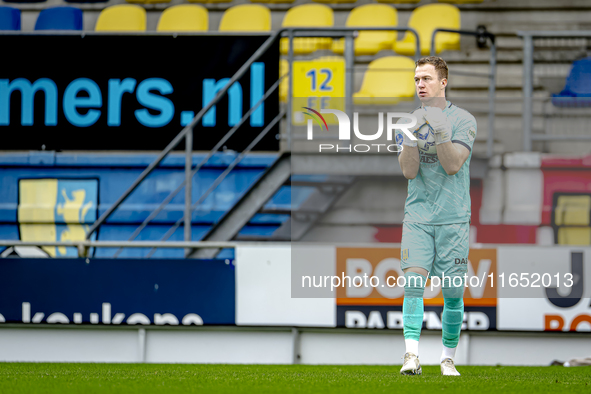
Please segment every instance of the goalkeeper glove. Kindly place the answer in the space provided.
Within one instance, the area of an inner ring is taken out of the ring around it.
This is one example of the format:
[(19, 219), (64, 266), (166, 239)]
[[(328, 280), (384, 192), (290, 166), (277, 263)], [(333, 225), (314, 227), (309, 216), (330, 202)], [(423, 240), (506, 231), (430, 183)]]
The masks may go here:
[(417, 147), (417, 143), (418, 139), (416, 135), (418, 129), (426, 123), (425, 115), (423, 111), (416, 111), (414, 115), (417, 117), (417, 123), (413, 127), (409, 127), (408, 130), (414, 135), (417, 140), (411, 140), (403, 131), (403, 140), (402, 144), (411, 147)]
[(452, 129), (450, 121), (447, 117), (439, 107), (426, 107), (426, 113), (425, 117), (433, 131), (436, 145), (451, 141)]

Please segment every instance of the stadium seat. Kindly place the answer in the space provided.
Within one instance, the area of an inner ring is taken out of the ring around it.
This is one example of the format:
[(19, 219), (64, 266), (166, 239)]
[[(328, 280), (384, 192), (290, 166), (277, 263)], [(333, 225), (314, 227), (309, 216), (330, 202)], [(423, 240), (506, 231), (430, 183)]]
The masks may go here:
[(566, 79), (566, 83), (564, 89), (558, 94), (552, 94), (552, 105), (559, 107), (587, 107), (591, 106), (591, 71), (591, 56), (583, 59), (573, 62), (570, 72)]
[(590, 220), (591, 206), (591, 195), (563, 195), (558, 197), (554, 213), (555, 225), (560, 226), (591, 226)]
[(591, 222), (590, 218), (591, 210), (591, 195), (562, 195), (557, 198), (556, 206), (554, 208), (554, 225), (558, 227), (557, 238), (558, 244), (565, 245), (591, 245)]
[[(332, 9), (326, 5), (320, 4), (303, 4), (289, 9), (285, 15), (283, 20), (282, 27), (332, 27), (334, 23), (334, 18)], [(307, 38), (298, 38), (294, 39), (294, 54), (297, 55), (309, 54), (320, 49), (330, 49), (332, 42), (331, 38)], [(288, 38), (282, 38), (280, 44), (281, 54), (287, 54), (289, 49), (289, 42)]]
[(96, 24), (95, 31), (146, 31), (146, 12), (144, 8), (138, 5), (126, 4), (121, 4), (108, 7), (102, 10)]
[(166, 8), (161, 15), (156, 30), (163, 32), (185, 32), (208, 31), (208, 11), (204, 6), (193, 4), (182, 4)]
[[(421, 55), (430, 55), (432, 34), (435, 29), (440, 28), (454, 29), (459, 30), (461, 25), (460, 20), (460, 12), (457, 7), (449, 4), (429, 4), (416, 8), (412, 13), (407, 26), (415, 29), (419, 35), (420, 41)], [(460, 50), (460, 38), (459, 34), (451, 33), (438, 33), (436, 39), (436, 53), (440, 53), (444, 50)], [(414, 56), (416, 48), (415, 36), (408, 31), (401, 40), (395, 42), (393, 48), (397, 53), (409, 56)]]
[(15, 8), (9, 7), (0, 7), (0, 30), (21, 30), (21, 14), (20, 10)]
[(384, 105), (395, 104), (399, 102), (401, 98), (411, 98), (415, 95), (414, 77), (415, 63), (411, 58), (399, 56), (388, 56), (372, 61), (365, 73), (360, 91), (353, 95), (354, 103), (364, 105)]
[(74, 7), (53, 7), (44, 9), (40, 12), (35, 25), (35, 30), (83, 30), (83, 19), (82, 10)]
[[(367, 4), (355, 8), (350, 12), (346, 22), (346, 27), (377, 27), (381, 26), (386, 27), (395, 27), (398, 21), (396, 9), (391, 6), (383, 4)], [(361, 31), (355, 41), (355, 55), (373, 55), (384, 49), (391, 49), (397, 36), (397, 32)], [(341, 55), (344, 51), (344, 39), (334, 40), (332, 48), (333, 52)]]
[(255, 4), (243, 4), (241, 5), (233, 6), (225, 11), (220, 22), (219, 31), (232, 31), (236, 32), (253, 31), (271, 31), (271, 12), (267, 7)]
[(580, 228), (573, 227), (569, 228), (559, 228), (557, 235), (557, 243), (560, 245), (591, 245), (591, 228)]

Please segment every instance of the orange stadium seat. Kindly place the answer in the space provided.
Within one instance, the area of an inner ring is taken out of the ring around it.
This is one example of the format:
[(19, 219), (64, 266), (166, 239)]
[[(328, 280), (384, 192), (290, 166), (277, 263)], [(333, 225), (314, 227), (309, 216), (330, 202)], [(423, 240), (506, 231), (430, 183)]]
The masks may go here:
[(411, 58), (400, 56), (388, 56), (372, 61), (369, 66), (364, 76), (360, 91), (353, 95), (354, 103), (364, 105), (383, 105), (396, 104), (403, 98), (412, 98), (415, 92), (414, 79), (415, 62)]
[[(443, 28), (459, 30), (461, 26), (459, 9), (455, 6), (450, 4), (429, 4), (416, 8), (412, 13), (407, 26), (415, 29), (419, 35), (421, 54), (426, 55), (430, 54), (431, 42), (433, 31), (438, 28)], [(436, 53), (440, 53), (444, 50), (460, 50), (460, 38), (459, 34), (449, 33), (438, 33), (436, 39)], [(393, 48), (399, 54), (411, 56), (415, 54), (416, 47), (415, 36), (409, 32), (406, 32), (402, 40), (396, 41)]]
[(182, 4), (166, 8), (161, 15), (157, 27), (157, 31), (178, 32), (185, 32), (208, 31), (208, 12), (206, 8), (200, 5), (192, 4)]
[[(320, 4), (303, 4), (289, 9), (285, 15), (283, 20), (282, 27), (333, 27), (334, 23), (334, 18), (332, 9), (326, 5)], [(320, 49), (330, 49), (332, 42), (332, 38), (294, 38), (294, 55), (309, 54)], [(289, 49), (289, 42), (288, 38), (282, 38), (280, 44), (281, 54), (287, 54)]]
[(127, 4), (120, 4), (107, 7), (100, 12), (95, 28), (95, 31), (146, 31), (146, 12), (144, 8), (137, 5)]
[(232, 31), (236, 32), (257, 31), (271, 31), (271, 12), (267, 7), (255, 4), (242, 4), (231, 7), (225, 11), (220, 22), (219, 31)]
[[(398, 22), (397, 13), (395, 8), (391, 6), (383, 4), (367, 4), (355, 8), (351, 11), (347, 19), (346, 27), (395, 27)], [(391, 49), (396, 39), (397, 32), (361, 31), (355, 41), (355, 55), (373, 55), (384, 49)], [(341, 55), (344, 51), (344, 39), (334, 40), (332, 48), (333, 52)]]

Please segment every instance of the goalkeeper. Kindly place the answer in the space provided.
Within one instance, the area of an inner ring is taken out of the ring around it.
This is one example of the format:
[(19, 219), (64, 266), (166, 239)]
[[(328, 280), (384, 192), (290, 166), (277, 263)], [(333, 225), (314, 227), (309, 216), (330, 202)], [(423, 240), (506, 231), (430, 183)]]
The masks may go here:
[[(424, 314), (423, 296), (427, 277), (446, 275), (442, 285), (444, 304), (442, 317), (443, 347), (440, 361), (442, 375), (460, 375), (453, 364), (464, 315), (463, 293), (464, 289), (463, 277), (467, 270), (467, 261), (469, 249), (469, 232), (471, 209), (469, 167), (472, 147), (476, 134), (476, 120), (471, 114), (446, 100), (445, 95), (449, 68), (441, 57), (429, 56), (416, 61), (415, 78), (416, 92), (422, 103), (421, 107), (413, 112), (419, 121), (409, 132), (417, 133), (420, 128), (422, 139), (414, 140), (397, 129), (396, 142), (404, 147), (398, 158), (403, 174), (408, 180), (408, 194), (405, 205), (401, 251), (401, 264), (406, 280), (403, 308), (403, 321), (406, 350), (401, 374), (421, 374), (419, 359), (419, 341)], [(425, 129), (433, 133), (436, 153), (429, 152)], [(457, 276), (463, 279), (455, 282), (447, 280)]]

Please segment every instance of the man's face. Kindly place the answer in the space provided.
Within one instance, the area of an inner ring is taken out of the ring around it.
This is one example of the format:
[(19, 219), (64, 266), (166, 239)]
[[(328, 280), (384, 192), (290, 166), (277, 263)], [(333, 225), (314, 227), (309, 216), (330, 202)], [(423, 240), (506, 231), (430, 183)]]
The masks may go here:
[(415, 71), (415, 82), (416, 92), (418, 96), (423, 103), (429, 103), (435, 98), (445, 97), (445, 87), (447, 84), (447, 79), (439, 79), (438, 73), (432, 64), (423, 64), (425, 65), (418, 66)]

